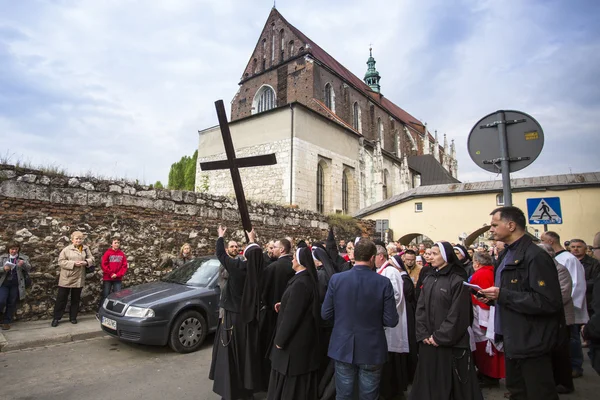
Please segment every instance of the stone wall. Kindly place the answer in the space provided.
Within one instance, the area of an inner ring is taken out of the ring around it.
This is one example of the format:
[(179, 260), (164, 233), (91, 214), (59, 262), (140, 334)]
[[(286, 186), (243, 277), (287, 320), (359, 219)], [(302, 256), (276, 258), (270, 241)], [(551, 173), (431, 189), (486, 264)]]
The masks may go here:
[[(98, 261), (109, 246), (112, 237), (119, 236), (131, 267), (124, 279), (124, 286), (156, 280), (170, 269), (172, 259), (184, 242), (190, 242), (196, 256), (214, 254), (217, 224), (223, 223), (229, 227), (227, 236), (242, 241), (243, 235), (235, 200), (203, 193), (169, 190), (155, 190), (150, 187), (119, 181), (103, 181), (92, 178), (51, 176), (39, 171), (19, 169), (6, 165), (0, 165), (0, 250), (10, 241), (16, 240), (22, 244), (22, 253), (29, 255), (34, 269), (31, 275), (33, 283), (17, 312), (17, 319), (49, 318), (54, 307), (59, 271), (57, 259), (61, 249), (70, 243), (70, 234), (76, 230), (83, 231), (94, 256)], [(250, 216), (261, 241), (284, 236), (308, 240), (325, 239), (328, 227), (325, 216), (311, 212), (263, 203), (249, 203)], [(82, 312), (94, 312), (99, 301), (101, 274), (99, 267), (96, 272), (88, 275), (82, 297)], [(372, 224), (366, 224), (369, 230), (373, 230)]]

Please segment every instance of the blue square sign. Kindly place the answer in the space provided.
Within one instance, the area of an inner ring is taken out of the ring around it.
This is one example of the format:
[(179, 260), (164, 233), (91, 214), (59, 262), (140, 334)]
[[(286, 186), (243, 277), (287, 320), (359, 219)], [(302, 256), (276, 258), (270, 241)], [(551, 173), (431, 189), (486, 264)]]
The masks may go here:
[(548, 198), (533, 198), (527, 199), (527, 205), (529, 224), (562, 224), (562, 215), (560, 201), (560, 197), (552, 197)]

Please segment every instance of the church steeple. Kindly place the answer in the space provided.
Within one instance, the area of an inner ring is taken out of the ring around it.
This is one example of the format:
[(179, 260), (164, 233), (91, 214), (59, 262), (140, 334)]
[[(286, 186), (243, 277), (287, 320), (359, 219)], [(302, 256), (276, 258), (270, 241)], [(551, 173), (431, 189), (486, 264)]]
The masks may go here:
[(379, 82), (380, 80), (380, 76), (378, 72), (375, 68), (376, 62), (372, 55), (372, 48), (370, 48), (370, 56), (367, 62), (368, 68), (367, 72), (366, 72), (364, 80), (367, 85), (375, 92), (380, 93), (380, 86)]

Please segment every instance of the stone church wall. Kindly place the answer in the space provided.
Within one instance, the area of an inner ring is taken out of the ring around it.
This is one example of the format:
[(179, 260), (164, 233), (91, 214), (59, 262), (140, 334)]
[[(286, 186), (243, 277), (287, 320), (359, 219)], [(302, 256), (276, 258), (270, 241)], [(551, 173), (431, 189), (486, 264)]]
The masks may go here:
[[(124, 279), (124, 287), (158, 279), (170, 269), (172, 259), (184, 242), (189, 242), (196, 256), (214, 254), (217, 224), (223, 223), (229, 226), (227, 237), (239, 240), (243, 237), (235, 200), (208, 194), (171, 190), (155, 190), (150, 187), (119, 181), (105, 181), (87, 178), (47, 175), (40, 171), (17, 169), (12, 166), (0, 165), (0, 248), (2, 252), (9, 241), (17, 240), (22, 246), (22, 252), (30, 257), (34, 269), (31, 275), (34, 284), (27, 292), (27, 297), (19, 307), (17, 314), (18, 319), (50, 318), (54, 305), (59, 272), (58, 256), (62, 248), (70, 243), (70, 234), (76, 230), (83, 231), (94, 256), (98, 262), (113, 236), (120, 236), (131, 267)], [(285, 236), (307, 239), (325, 239), (328, 226), (324, 216), (307, 211), (254, 202), (249, 202), (250, 215), (260, 239), (265, 240)], [(82, 296), (82, 312), (95, 312), (100, 295), (101, 275), (99, 266), (96, 272), (87, 276)]]

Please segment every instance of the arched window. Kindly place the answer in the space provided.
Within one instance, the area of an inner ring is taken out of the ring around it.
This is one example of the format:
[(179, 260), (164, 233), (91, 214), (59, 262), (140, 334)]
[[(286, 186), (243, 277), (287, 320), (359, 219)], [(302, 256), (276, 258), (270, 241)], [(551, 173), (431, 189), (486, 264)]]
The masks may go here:
[(346, 171), (344, 171), (342, 177), (342, 210), (344, 214), (348, 214), (349, 210), (349, 200), (348, 175)]
[(322, 165), (318, 163), (317, 168), (317, 197), (316, 204), (317, 212), (324, 213), (324, 171)]
[(285, 30), (281, 29), (279, 35), (280, 33), (280, 61), (283, 62), (284, 58), (285, 42), (284, 35), (284, 31)]
[(383, 186), (382, 184), (383, 200), (389, 199), (388, 198), (390, 193), (388, 193), (388, 189), (389, 173), (387, 169), (386, 168), (383, 172)]
[(272, 27), (272, 34), (271, 53), (271, 65), (275, 64), (274, 63), (275, 57), (275, 37), (276, 33), (275, 29), (275, 25), (273, 22)]
[(253, 74), (256, 74), (258, 71), (258, 65), (257, 60), (255, 57), (253, 60), (253, 69), (252, 67)]
[(382, 150), (384, 147), (384, 129), (383, 124), (380, 117), (379, 119), (378, 117), (378, 138), (380, 141)]
[(264, 71), (266, 68), (266, 37), (264, 40), (263, 38), (262, 47), (263, 58), (262, 63), (262, 70)]
[(294, 42), (295, 41), (291, 40), (288, 45), (289, 53), (289, 54), (290, 59), (293, 55), (294, 51)]
[(276, 102), (275, 93), (272, 87), (267, 85), (263, 85), (257, 92), (255, 96), (253, 101), (252, 114), (260, 113), (271, 109), (276, 106)]
[(362, 133), (361, 109), (358, 103), (359, 102), (355, 102), (353, 106), (353, 125), (354, 129), (360, 133)]
[(394, 134), (394, 153), (395, 153), (397, 157), (401, 157), (400, 144), (400, 139), (399, 135), (397, 131), (395, 131)]
[(335, 113), (335, 94), (332, 85), (328, 82), (325, 86), (325, 93), (324, 97), (326, 106)]

